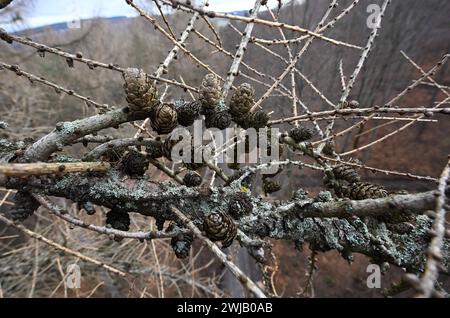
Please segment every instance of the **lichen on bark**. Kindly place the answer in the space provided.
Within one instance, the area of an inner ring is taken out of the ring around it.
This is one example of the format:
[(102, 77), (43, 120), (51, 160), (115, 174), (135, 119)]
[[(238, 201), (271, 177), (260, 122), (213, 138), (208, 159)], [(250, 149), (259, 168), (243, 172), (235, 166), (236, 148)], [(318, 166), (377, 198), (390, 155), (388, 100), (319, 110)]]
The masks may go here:
[[(300, 247), (306, 242), (318, 251), (336, 250), (344, 254), (352, 252), (364, 254), (376, 260), (382, 260), (413, 271), (422, 271), (431, 221), (425, 215), (416, 215), (415, 226), (408, 234), (398, 234), (389, 230), (386, 224), (372, 217), (360, 218), (356, 216), (366, 204), (371, 212), (377, 212), (376, 208), (382, 209), (390, 197), (376, 200), (347, 201), (316, 202), (304, 194), (296, 196), (287, 202), (273, 204), (251, 195), (252, 212), (236, 221), (240, 230), (251, 239), (270, 239), (291, 241)], [(91, 202), (95, 204), (128, 212), (139, 213), (160, 220), (178, 220), (169, 207), (176, 206), (190, 217), (196, 225), (201, 225), (203, 218), (214, 211), (227, 211), (228, 204), (235, 194), (241, 190), (238, 184), (234, 182), (227, 186), (204, 189), (175, 185), (171, 182), (159, 183), (153, 182), (149, 176), (131, 178), (115, 168), (105, 173), (90, 172), (47, 177), (31, 177), (27, 179), (9, 178), (4, 186), (17, 189), (30, 190), (37, 193), (66, 198), (76, 202)], [(409, 211), (415, 211), (413, 195), (403, 195), (391, 199), (397, 202), (402, 202)], [(322, 210), (325, 215), (332, 214), (333, 208), (341, 217), (302, 217), (302, 209), (307, 214), (311, 212), (318, 213)], [(433, 191), (419, 195), (421, 204), (428, 204), (431, 209), (434, 196)], [(448, 267), (449, 255), (449, 244), (446, 240), (444, 252), (444, 263)], [(342, 214), (343, 204), (346, 209), (352, 207), (348, 212), (354, 216), (344, 218), (347, 214)]]

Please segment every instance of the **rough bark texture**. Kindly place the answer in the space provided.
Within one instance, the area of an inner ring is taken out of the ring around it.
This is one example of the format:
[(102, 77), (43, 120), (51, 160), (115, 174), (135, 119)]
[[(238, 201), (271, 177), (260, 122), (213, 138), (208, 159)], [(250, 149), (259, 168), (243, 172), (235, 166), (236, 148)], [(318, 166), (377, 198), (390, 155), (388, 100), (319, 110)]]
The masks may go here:
[[(379, 222), (373, 217), (382, 213), (388, 208), (392, 213), (403, 212), (418, 214), (435, 207), (435, 191), (417, 194), (398, 195), (385, 198), (356, 201), (349, 200), (325, 202), (317, 202), (305, 196), (296, 197), (291, 201), (281, 204), (272, 204), (256, 198), (252, 198), (253, 210), (251, 214), (242, 218), (237, 222), (241, 231), (251, 238), (268, 238), (292, 241), (299, 247), (306, 242), (312, 245), (316, 250), (325, 251), (336, 249), (346, 258), (353, 252), (365, 254), (380, 262), (386, 261), (412, 271), (422, 271), (425, 259), (425, 252), (429, 237), (428, 232), (432, 221), (425, 215), (415, 215), (415, 227), (407, 233), (401, 234), (391, 231), (385, 223)], [(221, 210), (225, 211), (230, 201), (239, 190), (240, 186), (236, 181), (229, 186), (209, 189), (189, 188), (185, 186), (175, 186), (171, 183), (155, 184), (146, 177), (132, 179), (115, 170), (111, 170), (104, 174), (94, 173), (72, 174), (60, 177), (31, 177), (27, 179), (11, 178), (4, 180), (0, 186), (31, 191), (37, 193), (66, 198), (78, 202), (90, 201), (96, 204), (128, 212), (134, 212), (153, 217), (159, 220), (176, 220), (169, 206), (174, 205), (189, 215), (196, 225), (201, 224), (203, 217), (214, 211)], [(449, 242), (445, 241), (444, 258), (447, 267), (449, 258), (448, 252)]]
[(45, 161), (53, 153), (64, 146), (68, 145), (80, 138), (87, 135), (109, 127), (115, 127), (126, 122), (144, 119), (150, 115), (145, 112), (130, 112), (128, 108), (126, 107), (120, 109), (82, 119), (76, 120), (72, 122), (66, 122), (58, 124), (56, 128), (50, 133), (27, 149), (24, 156), (27, 161)]

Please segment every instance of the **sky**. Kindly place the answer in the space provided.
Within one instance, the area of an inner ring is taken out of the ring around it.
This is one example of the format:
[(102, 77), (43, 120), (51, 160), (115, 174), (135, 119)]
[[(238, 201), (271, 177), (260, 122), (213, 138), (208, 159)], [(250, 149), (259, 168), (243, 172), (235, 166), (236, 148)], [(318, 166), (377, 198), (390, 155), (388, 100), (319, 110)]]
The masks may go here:
[[(23, 14), (25, 18), (25, 24), (17, 25), (8, 25), (0, 23), (0, 27), (4, 28), (8, 31), (16, 31), (26, 28), (33, 28), (56, 23), (73, 21), (75, 18), (86, 19), (94, 17), (136, 16), (136, 12), (133, 8), (126, 4), (125, 0), (34, 0), (33, 6)], [(209, 0), (210, 5), (208, 9), (221, 12), (226, 12), (251, 9), (255, 0)], [(145, 5), (147, 8), (151, 8), (152, 0), (135, 0), (137, 4)], [(275, 5), (276, 1), (272, 0), (270, 1)]]

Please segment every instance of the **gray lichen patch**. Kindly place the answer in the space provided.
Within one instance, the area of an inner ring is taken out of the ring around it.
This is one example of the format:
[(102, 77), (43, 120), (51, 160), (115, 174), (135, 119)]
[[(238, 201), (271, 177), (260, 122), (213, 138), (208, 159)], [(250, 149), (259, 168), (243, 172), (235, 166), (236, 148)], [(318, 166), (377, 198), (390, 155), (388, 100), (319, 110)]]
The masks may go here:
[[(364, 220), (354, 216), (358, 211), (346, 210), (344, 217), (305, 217), (303, 210), (329, 213), (331, 207), (342, 214), (342, 210), (352, 206), (350, 201), (328, 201), (328, 195), (324, 194), (322, 199), (317, 200), (299, 193), (293, 200), (277, 204), (271, 203), (248, 193), (253, 208), (251, 212), (235, 221), (242, 232), (250, 239), (265, 239), (269, 238), (294, 242), (300, 248), (304, 242), (319, 251), (339, 250), (346, 259), (353, 252), (364, 254), (376, 261), (386, 261), (413, 271), (422, 271), (429, 238), (428, 231), (432, 223), (426, 216), (417, 216), (412, 231), (406, 234), (393, 233), (386, 224), (373, 217), (368, 217)], [(153, 217), (158, 220), (178, 220), (171, 210), (171, 206), (176, 206), (196, 224), (200, 226), (206, 216), (215, 211), (228, 211), (228, 205), (235, 194), (243, 190), (236, 185), (207, 189), (180, 186), (173, 183), (154, 183), (147, 177), (133, 178), (118, 170), (113, 169), (105, 173), (82, 173), (51, 177), (45, 180), (33, 179), (22, 180), (17, 178), (9, 180), (8, 187), (19, 189), (32, 189), (38, 193), (67, 198), (75, 202), (84, 202), (89, 201), (94, 204), (127, 212), (133, 212)], [(449, 265), (449, 242), (446, 241), (443, 249), (445, 266)], [(14, 145), (0, 141), (0, 147), (11, 149)]]
[(65, 122), (61, 124), (61, 128), (60, 133), (66, 135), (72, 135), (77, 132), (80, 128), (80, 122), (76, 120), (77, 121), (69, 122)]
[(23, 142), (16, 143), (5, 139), (0, 139), (0, 162), (7, 162), (14, 157), (14, 152), (24, 146)]

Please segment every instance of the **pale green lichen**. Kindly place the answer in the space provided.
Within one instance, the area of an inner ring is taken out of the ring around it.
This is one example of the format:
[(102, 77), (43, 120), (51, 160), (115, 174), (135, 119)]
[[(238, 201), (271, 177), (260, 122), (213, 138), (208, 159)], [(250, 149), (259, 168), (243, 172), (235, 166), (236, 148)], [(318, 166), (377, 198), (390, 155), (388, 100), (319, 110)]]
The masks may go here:
[(62, 123), (62, 127), (61, 128), (60, 133), (66, 135), (73, 135), (75, 131), (76, 131), (80, 128), (80, 124), (79, 120), (75, 120), (77, 121), (70, 122), (66, 122)]

